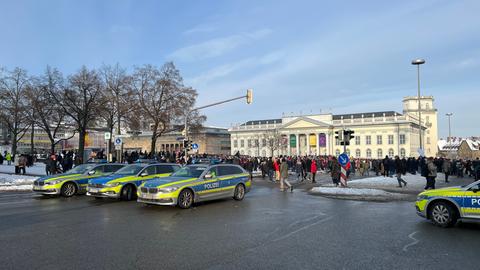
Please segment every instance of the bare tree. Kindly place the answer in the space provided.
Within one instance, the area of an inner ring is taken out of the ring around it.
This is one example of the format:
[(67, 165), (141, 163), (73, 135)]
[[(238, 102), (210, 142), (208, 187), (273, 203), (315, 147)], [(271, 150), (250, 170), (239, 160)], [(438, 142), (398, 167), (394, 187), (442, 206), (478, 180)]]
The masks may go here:
[[(105, 91), (103, 92), (104, 106), (100, 113), (101, 117), (105, 122), (110, 133), (112, 134), (116, 125), (116, 131), (118, 135), (120, 135), (122, 123), (122, 120), (124, 123), (129, 114), (137, 108), (136, 103), (131, 86), (131, 77), (127, 74), (125, 69), (116, 64), (115, 66), (103, 66), (100, 71), (101, 78)], [(111, 137), (108, 142), (109, 151), (111, 154)]]
[[(72, 138), (76, 133), (71, 122), (71, 118), (65, 114), (61, 106), (52, 95), (54, 93), (60, 93), (64, 86), (64, 82), (63, 75), (58, 70), (47, 67), (47, 68), (43, 76), (33, 79), (27, 95), (30, 101), (31, 107), (31, 116), (33, 124), (44, 130), (48, 137), (50, 142), (50, 153), (55, 153), (55, 146), (61, 142)], [(65, 132), (73, 129), (74, 131), (69, 136), (65, 136)], [(63, 133), (64, 135), (61, 139), (58, 136)]]
[(51, 89), (51, 95), (55, 102), (61, 106), (65, 114), (72, 118), (79, 134), (78, 157), (80, 163), (83, 163), (85, 140), (87, 129), (93, 125), (95, 120), (98, 115), (99, 109), (103, 106), (101, 97), (102, 91), (102, 84), (96, 71), (90, 69), (89, 71), (84, 65), (78, 72), (68, 77), (68, 81), (65, 87), (58, 89)]
[[(151, 153), (155, 152), (157, 139), (166, 133), (183, 129), (183, 122), (187, 112), (189, 112), (195, 103), (197, 93), (195, 89), (184, 86), (182, 78), (178, 69), (170, 61), (159, 69), (151, 65), (147, 65), (137, 68), (133, 76), (133, 88), (139, 100), (139, 111), (145, 121), (150, 122), (152, 131), (151, 144)], [(199, 125), (206, 119), (195, 110), (188, 118), (189, 124), (194, 127)]]
[(29, 79), (26, 71), (17, 67), (12, 71), (4, 70), (0, 70), (0, 118), (6, 125), (8, 130), (12, 137), (12, 146), (11, 151), (13, 156), (16, 156), (18, 142), (22, 139), (29, 127), (27, 110), (28, 106), (26, 97), (26, 93), (29, 83)]
[(280, 149), (284, 146), (284, 138), (277, 128), (274, 129), (266, 131), (263, 135), (263, 137), (266, 141), (267, 148), (270, 150), (270, 155), (274, 157), (274, 152)]

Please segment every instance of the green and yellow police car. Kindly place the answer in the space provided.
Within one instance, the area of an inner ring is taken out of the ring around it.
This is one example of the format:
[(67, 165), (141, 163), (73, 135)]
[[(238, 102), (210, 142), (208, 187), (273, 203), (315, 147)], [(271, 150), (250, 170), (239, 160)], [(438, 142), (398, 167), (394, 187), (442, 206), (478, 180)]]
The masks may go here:
[(179, 206), (181, 208), (189, 208), (196, 202), (224, 198), (232, 198), (236, 200), (242, 200), (251, 187), (251, 179), (249, 173), (241, 167), (237, 165), (225, 164), (216, 164), (214, 165), (202, 164), (190, 165), (184, 167), (169, 177), (161, 178), (157, 178), (142, 184), (138, 191), (138, 202), (147, 204)]
[(136, 198), (137, 191), (137, 187), (143, 183), (154, 178), (158, 178), (170, 176), (174, 172), (179, 170), (181, 166), (177, 164), (165, 163), (137, 163), (126, 166), (112, 174), (105, 177), (96, 178), (88, 182), (87, 192), (87, 196), (91, 196), (97, 198), (115, 198), (125, 200), (132, 200)]
[(480, 219), (480, 180), (465, 186), (445, 188), (425, 191), (419, 194), (415, 206), (418, 215), (432, 221), (436, 225), (442, 227), (449, 227), (455, 225), (458, 219)]
[(86, 192), (87, 184), (89, 180), (110, 174), (125, 166), (122, 164), (118, 164), (108, 163), (100, 164), (91, 163), (79, 165), (65, 173), (46, 176), (41, 177), (34, 181), (33, 186), (33, 191), (45, 195), (60, 195), (66, 197), (70, 197), (76, 194), (82, 194)]

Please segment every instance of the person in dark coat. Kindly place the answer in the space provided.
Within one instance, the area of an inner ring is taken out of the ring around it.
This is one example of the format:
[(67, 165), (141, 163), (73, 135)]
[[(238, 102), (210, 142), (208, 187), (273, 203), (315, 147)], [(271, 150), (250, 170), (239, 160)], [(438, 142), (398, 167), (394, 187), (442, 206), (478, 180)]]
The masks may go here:
[(331, 173), (332, 181), (335, 186), (338, 186), (340, 182), (341, 169), (340, 165), (336, 160), (332, 160), (332, 164)]
[(397, 179), (400, 189), (402, 186), (402, 182), (406, 188), (407, 185), (407, 182), (403, 179), (402, 178), (402, 173), (405, 169), (402, 160), (400, 160), (398, 156), (396, 156), (394, 161), (396, 174)]

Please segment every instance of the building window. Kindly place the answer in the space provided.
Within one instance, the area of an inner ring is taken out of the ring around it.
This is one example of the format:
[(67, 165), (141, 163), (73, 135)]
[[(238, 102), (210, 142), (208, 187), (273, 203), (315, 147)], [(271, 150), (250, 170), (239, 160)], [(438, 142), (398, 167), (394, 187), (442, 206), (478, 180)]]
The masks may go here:
[(265, 157), (266, 157), (266, 150), (262, 150), (262, 156)]
[(361, 151), (362, 150), (358, 149), (356, 151), (356, 158), (360, 158), (361, 156)]
[(356, 145), (360, 145), (361, 141), (361, 140), (360, 136), (356, 136), (355, 139), (355, 143)]
[(247, 141), (247, 145), (248, 147), (252, 147), (251, 140), (252, 139), (248, 139)]
[(406, 156), (406, 152), (404, 148), (403, 147), (400, 151), (400, 156), (403, 158), (407, 157)]
[(262, 139), (262, 147), (266, 147), (266, 139)]
[(377, 158), (383, 158), (383, 154), (382, 149), (378, 149), (377, 152)]
[[(426, 108), (427, 110), (430, 109), (430, 103), (426, 103)], [(428, 122), (428, 121), (427, 120), (427, 122)]]
[(430, 144), (430, 137), (425, 138), (427, 139), (427, 144)]
[(371, 136), (369, 135), (365, 137), (366, 139), (366, 145), (371, 145)]
[(405, 134), (400, 134), (399, 137), (399, 143), (401, 144), (405, 144), (406, 143), (406, 139)]
[(427, 124), (431, 122), (428, 120), (430, 120), (428, 115), (427, 117), (426, 115), (426, 122)]
[(340, 154), (340, 150), (337, 149), (336, 152), (335, 151), (337, 158)]
[(254, 141), (254, 146), (257, 147), (259, 146), (259, 141), (260, 140), (256, 139)]
[(335, 140), (335, 145), (340, 145), (340, 141), (337, 137)]
[(394, 150), (393, 149), (389, 149), (388, 154), (390, 157), (394, 157)]
[(388, 135), (388, 143), (389, 145), (393, 145), (394, 143), (394, 136), (392, 135)]
[(371, 158), (372, 156), (371, 150), (369, 148), (368, 150), (367, 148), (366, 153), (367, 158)]
[(382, 135), (377, 135), (376, 139), (377, 137), (377, 145), (382, 145)]
[(240, 140), (240, 147), (244, 147), (244, 140)]
[(234, 148), (237, 148), (238, 147), (238, 143), (237, 140), (234, 140), (233, 142)]

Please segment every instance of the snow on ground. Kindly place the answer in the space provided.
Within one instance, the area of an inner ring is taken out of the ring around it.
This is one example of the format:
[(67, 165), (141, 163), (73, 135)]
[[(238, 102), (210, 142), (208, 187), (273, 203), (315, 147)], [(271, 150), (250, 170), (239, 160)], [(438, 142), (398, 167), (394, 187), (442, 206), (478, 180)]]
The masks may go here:
[[(36, 175), (40, 176), (41, 175), (45, 175), (45, 164), (43, 163), (37, 162), (39, 163), (35, 163), (33, 166), (29, 167), (26, 168), (26, 174), (32, 175)], [(13, 161), (11, 165), (7, 165), (5, 161), (4, 160), (4, 164), (0, 165), (0, 173), (11, 174), (15, 173), (15, 168), (13, 164)]]
[(350, 188), (328, 187), (315, 187), (311, 189), (311, 192), (318, 194), (331, 195), (345, 195), (366, 196), (388, 196), (392, 195), (392, 193), (377, 189), (366, 189)]
[(0, 191), (16, 191), (31, 190), (32, 188), (33, 181), (39, 177), (20, 175), (16, 175), (4, 174), (0, 173)]
[[(348, 182), (348, 185), (354, 187), (358, 187), (360, 186), (365, 187), (388, 188), (393, 188), (398, 186), (398, 182), (396, 176), (390, 177), (376, 176), (378, 177), (364, 178), (365, 179), (352, 180)], [(419, 174), (414, 175), (410, 174), (405, 174), (407, 175), (402, 175), (402, 179), (404, 179), (407, 183), (407, 187), (412, 188), (418, 189), (418, 188), (422, 189), (426, 183), (426, 179)], [(437, 178), (443, 179), (443, 175)]]

